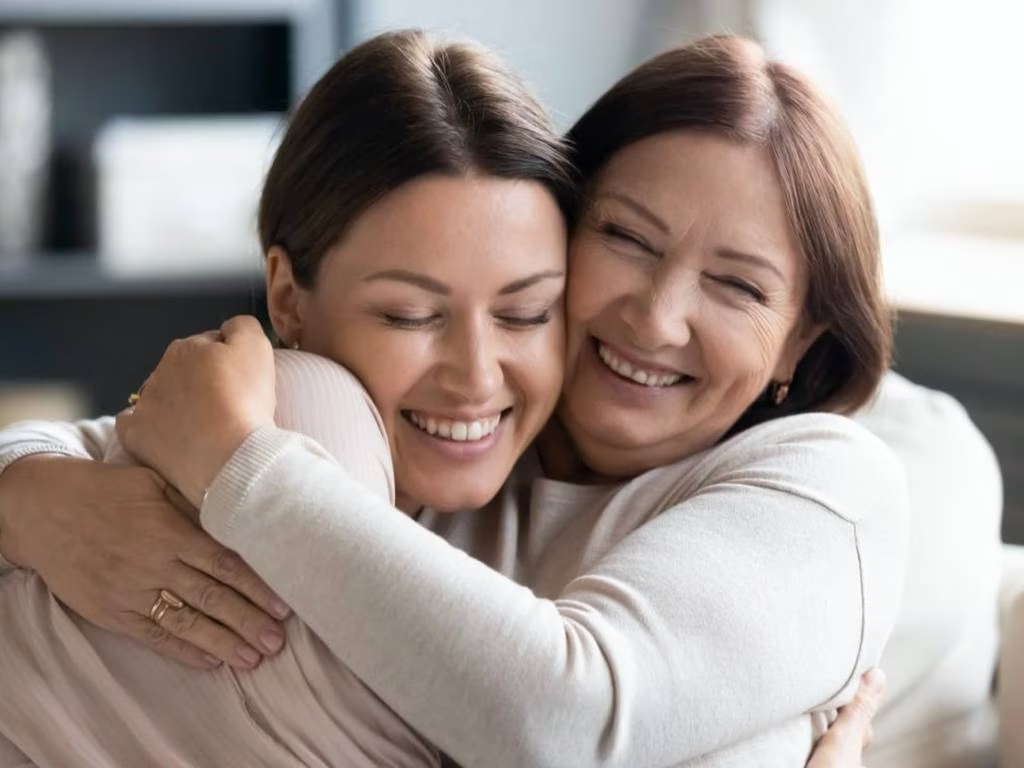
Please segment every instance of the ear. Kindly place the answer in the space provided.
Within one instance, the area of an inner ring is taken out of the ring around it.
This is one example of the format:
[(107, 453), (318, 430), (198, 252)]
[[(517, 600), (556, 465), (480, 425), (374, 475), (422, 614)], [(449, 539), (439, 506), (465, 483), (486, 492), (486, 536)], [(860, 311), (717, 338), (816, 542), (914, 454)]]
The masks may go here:
[(297, 283), (294, 276), (290, 256), (281, 246), (272, 246), (267, 254), (266, 275), (266, 293), (269, 318), (277, 335), (287, 347), (301, 340), (306, 300), (309, 292)]
[(791, 332), (776, 367), (772, 380), (778, 382), (788, 382), (792, 380), (795, 370), (812, 345), (828, 328), (828, 324), (824, 323), (814, 324), (802, 319)]

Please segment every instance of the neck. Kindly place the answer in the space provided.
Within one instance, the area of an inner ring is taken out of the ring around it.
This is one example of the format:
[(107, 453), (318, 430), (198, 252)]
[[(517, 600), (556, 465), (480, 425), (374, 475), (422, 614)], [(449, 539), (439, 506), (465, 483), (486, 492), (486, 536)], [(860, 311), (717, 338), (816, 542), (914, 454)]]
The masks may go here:
[(407, 515), (407, 516), (414, 517), (419, 513), (423, 506), (422, 504), (403, 493), (401, 489), (396, 489), (395, 507)]
[(563, 424), (557, 417), (552, 417), (538, 436), (535, 442), (545, 476), (551, 479), (582, 484), (599, 484), (607, 482), (608, 478), (594, 472), (583, 462)]

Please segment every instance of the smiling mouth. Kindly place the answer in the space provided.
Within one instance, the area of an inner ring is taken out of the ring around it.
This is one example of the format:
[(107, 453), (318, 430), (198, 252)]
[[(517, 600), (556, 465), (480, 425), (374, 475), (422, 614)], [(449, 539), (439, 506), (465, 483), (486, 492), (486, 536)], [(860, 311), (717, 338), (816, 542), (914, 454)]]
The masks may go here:
[(435, 417), (409, 410), (400, 411), (404, 418), (418, 429), (434, 437), (455, 442), (478, 442), (494, 434), (502, 419), (513, 410), (509, 408), (496, 415), (480, 419), (466, 421)]
[(694, 377), (684, 374), (650, 370), (639, 367), (623, 359), (610, 348), (595, 338), (594, 342), (597, 356), (606, 367), (621, 378), (636, 384), (651, 388), (666, 388), (695, 381)]

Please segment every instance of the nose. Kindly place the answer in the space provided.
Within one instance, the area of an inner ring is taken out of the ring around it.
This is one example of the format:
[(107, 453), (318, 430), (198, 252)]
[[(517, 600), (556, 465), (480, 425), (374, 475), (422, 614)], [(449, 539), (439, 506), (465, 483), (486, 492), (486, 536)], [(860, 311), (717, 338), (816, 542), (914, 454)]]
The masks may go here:
[(494, 331), (485, 320), (469, 320), (454, 323), (443, 336), (444, 347), (437, 370), (436, 378), (442, 390), (460, 404), (484, 404), (501, 388), (504, 376), (501, 357), (502, 349)]
[(670, 279), (666, 276), (656, 273), (643, 285), (626, 295), (622, 309), (622, 318), (631, 332), (633, 342), (638, 349), (653, 351), (665, 347), (684, 347), (690, 342), (692, 335), (692, 324), (698, 308), (699, 294), (695, 280), (682, 275), (675, 275)]

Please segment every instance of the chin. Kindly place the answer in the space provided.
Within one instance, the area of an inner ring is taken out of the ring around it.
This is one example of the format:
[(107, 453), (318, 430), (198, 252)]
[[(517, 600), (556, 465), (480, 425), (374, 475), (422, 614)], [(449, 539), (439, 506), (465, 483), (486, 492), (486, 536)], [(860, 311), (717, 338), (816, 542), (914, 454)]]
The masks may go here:
[(413, 491), (410, 495), (416, 499), (422, 505), (438, 512), (448, 514), (478, 509), (487, 505), (500, 491), (503, 483), (483, 483), (477, 482), (459, 485), (454, 479), (451, 487), (437, 488), (435, 483), (431, 483), (431, 488), (422, 488), (421, 492)]

